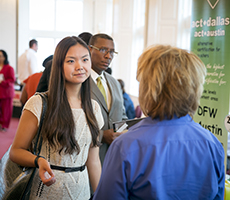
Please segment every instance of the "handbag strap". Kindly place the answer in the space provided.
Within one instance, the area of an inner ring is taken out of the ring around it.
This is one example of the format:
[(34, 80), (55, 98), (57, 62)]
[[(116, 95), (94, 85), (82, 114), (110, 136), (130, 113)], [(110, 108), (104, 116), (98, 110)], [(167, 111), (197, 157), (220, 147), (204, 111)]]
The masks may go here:
[(34, 155), (40, 156), (39, 155), (41, 150), (42, 142), (43, 139), (41, 135), (41, 131), (43, 123), (43, 122), (47, 108), (47, 94), (41, 93), (36, 92), (35, 95), (40, 95), (42, 99), (42, 112), (41, 114), (39, 126), (37, 132), (37, 136), (34, 148)]

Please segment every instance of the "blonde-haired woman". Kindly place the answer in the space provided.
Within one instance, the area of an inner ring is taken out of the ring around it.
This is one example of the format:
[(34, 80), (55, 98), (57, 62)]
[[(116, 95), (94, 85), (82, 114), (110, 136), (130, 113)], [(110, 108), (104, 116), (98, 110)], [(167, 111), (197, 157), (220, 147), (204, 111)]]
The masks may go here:
[(223, 199), (224, 191), (225, 172), (224, 167), (224, 151), (222, 145), (212, 133), (193, 121), (192, 117), (196, 111), (198, 107), (203, 88), (206, 72), (205, 66), (197, 56), (185, 50), (168, 46), (158, 45), (146, 49), (140, 57), (138, 62), (137, 79), (140, 83), (139, 88), (139, 98), (140, 106), (143, 112), (147, 117), (140, 122), (129, 129), (129, 131), (118, 138), (112, 143), (108, 151), (104, 162), (101, 179), (93, 199), (165, 199)]

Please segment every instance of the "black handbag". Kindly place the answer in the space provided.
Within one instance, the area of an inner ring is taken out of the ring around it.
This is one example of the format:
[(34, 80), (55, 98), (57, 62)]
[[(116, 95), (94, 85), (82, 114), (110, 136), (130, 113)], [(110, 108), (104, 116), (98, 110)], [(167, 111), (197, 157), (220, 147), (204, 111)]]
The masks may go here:
[[(29, 200), (30, 192), (34, 175), (35, 175), (36, 169), (35, 167), (31, 167), (27, 168), (20, 166), (17, 164), (11, 161), (9, 157), (10, 147), (9, 148), (0, 161), (0, 199), (3, 200)], [(42, 110), (40, 122), (37, 133), (36, 141), (34, 146), (33, 153), (34, 154), (38, 156), (40, 153), (41, 148), (42, 144), (41, 130), (43, 121), (47, 107), (47, 98), (45, 94), (41, 93), (35, 93), (38, 94), (42, 97)]]

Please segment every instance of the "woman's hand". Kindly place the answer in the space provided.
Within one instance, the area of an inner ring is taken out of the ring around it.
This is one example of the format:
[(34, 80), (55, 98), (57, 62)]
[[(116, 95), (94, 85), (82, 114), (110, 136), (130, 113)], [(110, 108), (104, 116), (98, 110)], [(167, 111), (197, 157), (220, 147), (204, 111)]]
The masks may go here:
[(44, 185), (49, 186), (55, 183), (56, 181), (55, 175), (54, 174), (50, 167), (49, 163), (48, 162), (48, 161), (41, 157), (38, 160), (39, 172), (39, 176), (41, 179)]

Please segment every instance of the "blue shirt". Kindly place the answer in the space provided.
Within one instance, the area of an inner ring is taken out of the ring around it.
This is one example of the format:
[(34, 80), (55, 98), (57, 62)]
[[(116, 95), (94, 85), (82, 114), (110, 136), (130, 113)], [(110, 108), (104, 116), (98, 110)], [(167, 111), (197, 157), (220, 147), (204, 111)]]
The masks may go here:
[(126, 112), (126, 114), (128, 118), (128, 119), (132, 119), (136, 117), (134, 106), (134, 105), (131, 99), (127, 93), (123, 93), (124, 104)]
[(172, 199), (189, 200), (224, 199), (225, 172), (224, 163), (224, 150), (221, 144), (213, 134), (198, 124), (194, 122), (190, 116), (187, 115), (183, 117), (160, 121), (158, 120), (153, 120), (149, 117), (143, 120), (130, 128), (128, 132), (118, 137), (110, 146), (105, 158), (101, 178), (93, 199), (100, 200), (104, 200), (143, 199), (141, 200), (156, 199), (165, 200)]

